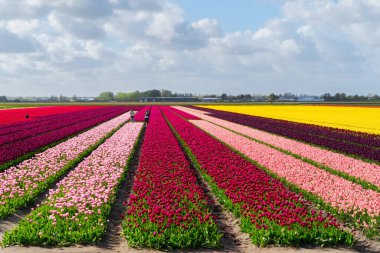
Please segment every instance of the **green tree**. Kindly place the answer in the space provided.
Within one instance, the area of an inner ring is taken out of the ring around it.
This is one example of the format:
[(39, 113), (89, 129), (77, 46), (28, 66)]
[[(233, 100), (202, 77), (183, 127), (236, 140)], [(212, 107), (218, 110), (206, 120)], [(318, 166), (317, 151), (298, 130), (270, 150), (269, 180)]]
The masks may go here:
[(278, 96), (273, 93), (272, 93), (268, 96), (268, 100), (271, 104), (272, 103), (280, 97)]
[(170, 90), (162, 89), (160, 92), (162, 97), (172, 97), (173, 95), (171, 91)]
[(128, 95), (130, 94), (122, 92), (118, 92), (114, 97), (115, 100), (118, 101), (122, 102), (127, 101), (129, 100), (129, 96)]
[(132, 91), (134, 92), (129, 92), (128, 95), (128, 101), (139, 101), (142, 95), (139, 91)]
[(142, 94), (142, 97), (161, 97), (161, 94), (159, 90), (155, 89), (151, 90), (144, 91)]
[(104, 92), (100, 93), (98, 97), (97, 98), (102, 101), (112, 101), (114, 98), (114, 94), (112, 92), (108, 91), (106, 92)]

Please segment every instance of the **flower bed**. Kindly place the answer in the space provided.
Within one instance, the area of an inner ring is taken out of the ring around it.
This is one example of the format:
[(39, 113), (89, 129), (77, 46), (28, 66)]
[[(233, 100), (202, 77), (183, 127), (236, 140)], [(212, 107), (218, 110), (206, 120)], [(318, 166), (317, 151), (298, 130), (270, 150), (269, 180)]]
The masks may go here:
[(147, 110), (151, 110), (151, 106), (145, 106), (137, 112), (135, 116), (135, 121), (141, 121), (141, 122), (145, 120), (145, 113)]
[(93, 244), (99, 241), (104, 234), (107, 226), (107, 219), (110, 213), (112, 205), (114, 201), (118, 186), (123, 176), (129, 158), (143, 125), (140, 123), (134, 123), (125, 125), (93, 152), (62, 180), (57, 185), (56, 190), (50, 190), (48, 198), (43, 204), (22, 220), (14, 230), (4, 235), (4, 245), (39, 245), (48, 246), (80, 244)]
[(123, 233), (131, 247), (143, 247), (161, 249), (178, 249), (204, 247), (215, 247), (219, 246), (220, 234), (208, 208), (205, 194), (197, 183), (197, 179), (177, 141), (158, 108), (152, 106), (150, 122), (147, 126), (138, 167), (131, 195), (128, 204), (127, 214), (123, 223)]
[(42, 118), (38, 121), (34, 121), (29, 124), (25, 123), (18, 126), (12, 127), (7, 128), (2, 130), (0, 134), (0, 147), (5, 144), (14, 142), (49, 132), (54, 130), (58, 130), (65, 127), (80, 123), (97, 118), (110, 113), (109, 109), (102, 107), (104, 108), (100, 108), (89, 110), (56, 115), (47, 119)]
[[(273, 178), (207, 134), (165, 108), (163, 112), (178, 134), (180, 139), (187, 148), (187, 152), (197, 166), (201, 170), (204, 177), (209, 183), (222, 204), (236, 215), (242, 219), (242, 231), (249, 233), (253, 243), (262, 246), (269, 244), (282, 245), (296, 245), (307, 243), (322, 245), (334, 245), (342, 243), (352, 244), (353, 236), (340, 230), (338, 222), (332, 215), (313, 209), (312, 204), (303, 199), (302, 195), (293, 192), (288, 189), (279, 181)], [(265, 152), (261, 156), (266, 157)]]
[(376, 233), (377, 227), (380, 221), (379, 217), (380, 211), (380, 193), (372, 190), (365, 189), (361, 186), (351, 182), (338, 176), (325, 171), (265, 145), (261, 144), (206, 121), (193, 121), (192, 123), (198, 127), (211, 134), (217, 138), (277, 175), (300, 188), (317, 196), (340, 212), (350, 214), (354, 216), (362, 217), (369, 224), (369, 233)]
[[(12, 124), (19, 123), (17, 124), (29, 123), (35, 121), (39, 121), (42, 117), (47, 118), (54, 115), (68, 113), (81, 111), (94, 109), (96, 108), (100, 108), (100, 106), (44, 106), (42, 107), (20, 108), (14, 108), (0, 111), (0, 129), (5, 128)], [(30, 116), (27, 120), (26, 113)]]
[(297, 155), (311, 160), (335, 170), (346, 173), (347, 175), (355, 177), (355, 178), (369, 182), (378, 187), (380, 187), (380, 166), (376, 164), (370, 163), (327, 150), (320, 148), (308, 145), (304, 143), (289, 139), (245, 126), (217, 118), (199, 113), (195, 110), (189, 109), (185, 107), (179, 107), (177, 108), (188, 113), (193, 113), (194, 115), (213, 123), (232, 130), (236, 132), (266, 143)]
[(345, 107), (330, 106), (326, 104), (321, 106), (316, 104), (302, 104), (290, 105), (283, 104), (279, 105), (244, 105), (211, 105), (199, 106), (202, 107), (211, 108), (216, 110), (232, 112), (255, 116), (281, 120), (318, 126), (336, 130), (347, 130), (357, 132), (360, 134), (369, 134), (380, 135), (380, 119), (378, 116), (380, 113), (380, 108), (378, 107), (367, 108), (355, 106)]
[(128, 111), (130, 107), (106, 107), (102, 110), (102, 114), (97, 111), (90, 112), (83, 118), (77, 118), (78, 122), (72, 121), (71, 124), (66, 125), (65, 121), (60, 121), (59, 125), (63, 125), (63, 127), (59, 127), (57, 126), (53, 129), (48, 130), (44, 132), (34, 133), (31, 132), (29, 137), (10, 143), (0, 146), (0, 153), (2, 154), (0, 158), (0, 164), (7, 162), (27, 153), (35, 150), (55, 142), (91, 127), (95, 125), (115, 117), (119, 115)]
[(211, 116), (262, 130), (298, 140), (330, 149), (349, 154), (380, 162), (380, 139), (378, 135), (374, 135), (351, 131), (318, 126), (268, 118), (253, 116), (221, 111), (206, 108), (194, 107), (190, 107), (193, 108), (209, 112)]
[(10, 168), (0, 174), (0, 217), (4, 217), (14, 212), (18, 208), (23, 206), (27, 203), (33, 201), (35, 197), (44, 191), (55, 181), (75, 164), (81, 160), (87, 154), (91, 151), (114, 129), (128, 119), (129, 113), (126, 113), (72, 138), (36, 155), (32, 158), (24, 161), (16, 166)]

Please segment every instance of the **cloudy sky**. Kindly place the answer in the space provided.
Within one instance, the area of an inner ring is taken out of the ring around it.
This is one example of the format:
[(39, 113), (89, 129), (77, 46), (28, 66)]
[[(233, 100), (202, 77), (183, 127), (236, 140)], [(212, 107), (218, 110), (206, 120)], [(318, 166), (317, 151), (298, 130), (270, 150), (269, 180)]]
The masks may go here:
[(350, 94), (380, 93), (380, 0), (150, 0), (0, 0), (0, 95), (14, 96), (82, 95), (94, 96), (103, 91), (128, 91), (166, 88), (173, 91), (182, 92), (228, 94), (286, 92), (316, 94), (343, 92)]

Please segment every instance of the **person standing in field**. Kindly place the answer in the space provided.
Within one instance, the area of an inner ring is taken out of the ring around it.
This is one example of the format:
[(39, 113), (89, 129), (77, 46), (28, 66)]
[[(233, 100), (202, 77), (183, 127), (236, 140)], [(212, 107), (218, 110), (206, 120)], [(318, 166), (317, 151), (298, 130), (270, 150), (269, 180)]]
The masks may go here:
[(149, 110), (148, 110), (146, 111), (145, 112), (145, 117), (144, 115), (145, 123), (148, 123), (150, 114)]
[(28, 113), (26, 113), (25, 118), (28, 119), (29, 117)]
[(131, 122), (134, 122), (135, 113), (132, 109), (130, 112)]

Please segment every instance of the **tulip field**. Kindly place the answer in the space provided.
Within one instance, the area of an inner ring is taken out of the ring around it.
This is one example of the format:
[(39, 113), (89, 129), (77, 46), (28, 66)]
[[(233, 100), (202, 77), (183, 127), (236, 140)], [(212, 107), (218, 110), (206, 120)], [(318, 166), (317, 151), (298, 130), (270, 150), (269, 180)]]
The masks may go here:
[[(0, 110), (0, 218), (1, 246), (11, 248), (15, 246), (58, 247), (101, 245), (109, 239), (111, 221), (119, 220), (117, 237), (127, 243), (129, 248), (161, 250), (205, 249), (224, 250), (226, 233), (236, 233), (246, 236), (251, 244), (260, 247), (274, 246), (279, 247), (313, 245), (317, 247), (353, 247), (364, 239), (369, 244), (380, 245), (380, 134), (380, 107), (320, 106), (307, 105), (279, 106), (175, 106), (155, 105), (133, 106), (125, 105), (93, 106), (54, 106)], [(238, 232), (225, 231), (223, 224), (227, 220), (236, 222)], [(146, 110), (150, 112), (149, 123), (144, 122)], [(215, 212), (215, 201), (221, 207), (221, 212)], [(12, 227), (2, 227), (10, 220), (14, 221)], [(130, 117), (130, 111), (135, 111), (134, 121)], [(374, 251), (380, 250), (380, 246), (375, 246)]]

